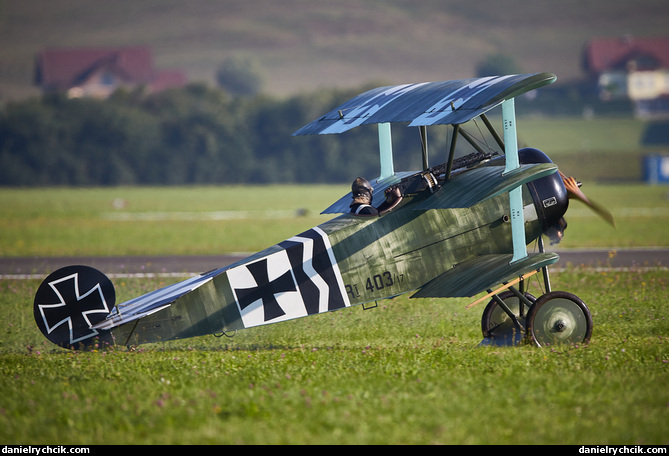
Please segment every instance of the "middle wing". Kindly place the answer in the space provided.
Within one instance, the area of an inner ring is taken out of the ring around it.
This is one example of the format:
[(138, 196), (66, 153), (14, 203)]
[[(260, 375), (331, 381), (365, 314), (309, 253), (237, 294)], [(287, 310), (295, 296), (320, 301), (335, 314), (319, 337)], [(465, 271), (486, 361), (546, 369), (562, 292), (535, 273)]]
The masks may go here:
[(419, 210), (458, 208), (469, 207), (506, 192), (515, 187), (557, 172), (557, 166), (551, 163), (523, 165), (505, 174), (503, 166), (483, 166), (466, 171), (456, 175), (451, 179), (445, 182), (433, 196), (423, 201), (412, 209)]
[[(420, 202), (411, 209), (418, 210), (461, 208), (470, 207), (485, 200), (496, 196), (514, 187), (556, 172), (557, 166), (551, 163), (522, 165), (517, 169), (505, 174), (503, 166), (483, 166), (458, 173), (449, 180), (442, 183), (440, 187), (431, 197)], [(371, 182), (374, 190), (372, 205), (377, 206), (385, 199), (384, 192), (386, 188), (409, 179), (420, 180), (423, 173), (417, 172), (399, 172), (391, 179)], [(326, 214), (347, 213), (353, 196), (349, 192), (321, 213)]]

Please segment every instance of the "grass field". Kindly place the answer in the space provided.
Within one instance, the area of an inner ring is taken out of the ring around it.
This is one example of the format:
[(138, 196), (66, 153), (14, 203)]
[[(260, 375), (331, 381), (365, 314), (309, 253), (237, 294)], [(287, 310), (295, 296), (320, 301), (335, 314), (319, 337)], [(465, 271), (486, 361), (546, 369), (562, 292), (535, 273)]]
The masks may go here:
[[(669, 359), (666, 297), (669, 274), (665, 269), (595, 272), (576, 267), (552, 273), (553, 287), (578, 294), (591, 308), (595, 326), (591, 344), (547, 349), (529, 347), (480, 347), (480, 317), (484, 304), (465, 310), (470, 300), (410, 300), (403, 296), (366, 311), (360, 307), (240, 332), (233, 338), (204, 337), (158, 345), (76, 352), (56, 348), (44, 339), (32, 319), (32, 300), (40, 280), (0, 280), (0, 444), (157, 444), (164, 443), (217, 444), (669, 444)], [(0, 190), (0, 202), (6, 215), (0, 222), (0, 246), (3, 256), (216, 253), (258, 250), (325, 220), (317, 213), (348, 186), (233, 187)], [(609, 206), (617, 217), (618, 230), (611, 229), (576, 204), (572, 209), (565, 247), (598, 246), (608, 248), (657, 245), (667, 246), (667, 188), (641, 185), (587, 185), (589, 196)], [(178, 279), (116, 279), (118, 303)], [(542, 294), (536, 281), (529, 291)]]
[[(348, 189), (346, 185), (317, 186), (142, 188), (74, 189), (68, 188), (36, 189), (0, 189), (0, 202), (4, 215), (0, 222), (0, 257), (43, 256), (217, 254), (236, 252), (254, 252), (279, 242), (327, 220), (328, 216), (318, 214)], [(569, 226), (561, 248), (597, 247), (602, 248), (620, 248), (654, 246), (669, 246), (669, 190), (663, 186), (631, 185), (606, 185), (586, 183), (583, 189), (589, 197), (609, 207), (616, 218), (617, 228), (613, 230), (578, 202), (574, 202), (567, 214)]]
[[(669, 275), (668, 271), (595, 272), (575, 269), (553, 274), (554, 288), (570, 290), (589, 302), (596, 328), (590, 345), (543, 349), (528, 347), (476, 347), (481, 338), (479, 326), (481, 308), (463, 309), (469, 300), (411, 300), (404, 298), (379, 303), (379, 308), (364, 310), (359, 307), (240, 332), (233, 338), (202, 337), (159, 345), (140, 346), (136, 351), (100, 349), (89, 352), (71, 352), (56, 348), (44, 340), (33, 321), (31, 301), (38, 280), (1, 280), (0, 351), (0, 444), (634, 444), (669, 444), (669, 354), (666, 298)], [(116, 284), (120, 300), (163, 286), (160, 279), (128, 279)]]

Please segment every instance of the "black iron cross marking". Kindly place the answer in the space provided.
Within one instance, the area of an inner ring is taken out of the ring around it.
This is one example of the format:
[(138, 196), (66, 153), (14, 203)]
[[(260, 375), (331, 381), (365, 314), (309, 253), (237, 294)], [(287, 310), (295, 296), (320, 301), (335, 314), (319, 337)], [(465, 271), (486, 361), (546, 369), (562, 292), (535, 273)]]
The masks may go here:
[[(82, 295), (78, 287), (78, 275), (74, 274), (48, 284), (55, 291), (61, 302), (53, 305), (39, 305), (48, 334), (62, 325), (67, 325), (69, 334), (69, 344), (75, 343), (98, 334), (98, 332), (89, 327), (101, 318), (91, 318), (91, 314), (99, 314), (103, 317), (109, 313), (108, 307), (99, 284), (97, 284)], [(62, 329), (58, 331), (64, 332)]]
[(281, 293), (298, 291), (295, 284), (290, 269), (280, 276), (272, 281), (269, 280), (267, 262), (267, 258), (249, 265), (247, 267), (256, 282), (257, 286), (252, 288), (235, 289), (235, 290), (241, 310), (243, 310), (257, 300), (262, 299), (264, 314), (264, 320), (269, 321), (285, 314), (284, 310), (280, 306), (276, 299), (276, 295)]

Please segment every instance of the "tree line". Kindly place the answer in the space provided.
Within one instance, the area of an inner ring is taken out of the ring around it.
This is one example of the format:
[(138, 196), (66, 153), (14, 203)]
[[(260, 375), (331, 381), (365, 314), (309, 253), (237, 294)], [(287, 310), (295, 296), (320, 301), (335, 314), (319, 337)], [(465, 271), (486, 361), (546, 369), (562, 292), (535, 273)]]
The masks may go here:
[[(249, 96), (231, 95), (229, 91), (198, 83), (149, 95), (140, 89), (132, 91), (121, 89), (105, 100), (86, 98), (68, 98), (62, 94), (49, 94), (19, 102), (8, 103), (0, 111), (0, 186), (86, 186), (305, 183), (348, 183), (358, 176), (373, 178), (379, 175), (378, 134), (375, 126), (362, 126), (340, 135), (290, 136), (298, 129), (356, 95), (383, 84), (378, 83), (355, 88), (323, 90), (281, 98), (260, 94)], [(516, 102), (524, 105), (520, 112), (571, 115), (583, 109), (582, 96), (569, 103), (564, 88), (553, 89), (543, 88), (539, 97), (518, 98)], [(421, 168), (420, 137), (417, 127), (398, 128), (392, 131), (396, 170), (414, 170)], [(435, 144), (445, 144), (447, 130), (437, 130), (437, 135), (429, 137)], [(438, 152), (445, 160), (446, 150)]]
[[(200, 84), (193, 84), (183, 88), (152, 94), (135, 91), (120, 90), (105, 100), (82, 98), (69, 99), (63, 95), (53, 94), (6, 105), (0, 113), (0, 186), (66, 186), (165, 185), (264, 183), (342, 183), (359, 176), (375, 177), (379, 173), (377, 131), (372, 126), (359, 128), (342, 135), (290, 136), (294, 131), (369, 87), (346, 90), (330, 90), (298, 95), (283, 99), (262, 95), (250, 97), (231, 96), (223, 90)], [(419, 148), (418, 133), (394, 133), (394, 143), (401, 151), (403, 142), (410, 141), (409, 149)], [(420, 153), (397, 154), (398, 167), (414, 169), (420, 164)]]

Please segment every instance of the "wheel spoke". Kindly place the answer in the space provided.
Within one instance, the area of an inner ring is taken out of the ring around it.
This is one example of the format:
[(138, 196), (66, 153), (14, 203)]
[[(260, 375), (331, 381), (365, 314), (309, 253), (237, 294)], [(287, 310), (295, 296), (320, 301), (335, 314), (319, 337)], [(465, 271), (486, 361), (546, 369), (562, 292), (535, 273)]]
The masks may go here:
[(584, 302), (571, 293), (557, 291), (545, 294), (537, 300), (528, 313), (527, 322), (528, 334), (533, 342), (539, 346), (543, 346), (559, 344), (576, 344), (589, 341), (592, 330), (592, 322), (590, 312)]

